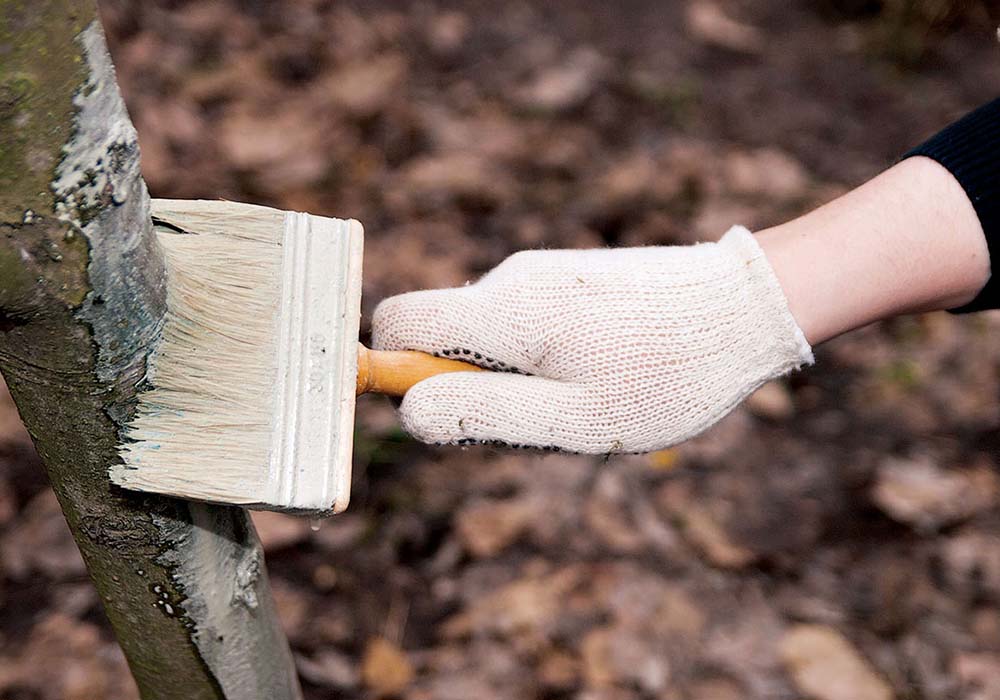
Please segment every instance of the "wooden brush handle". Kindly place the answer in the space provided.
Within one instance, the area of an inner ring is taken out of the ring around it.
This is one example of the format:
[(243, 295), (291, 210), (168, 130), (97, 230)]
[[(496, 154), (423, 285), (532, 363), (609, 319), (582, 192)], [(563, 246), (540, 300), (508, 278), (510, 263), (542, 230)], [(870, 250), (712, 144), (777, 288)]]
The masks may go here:
[(464, 371), (485, 371), (480, 367), (456, 360), (447, 359), (416, 351), (384, 351), (372, 350), (359, 343), (358, 357), (357, 395), (373, 392), (401, 398), (413, 385), (429, 377), (444, 373)]

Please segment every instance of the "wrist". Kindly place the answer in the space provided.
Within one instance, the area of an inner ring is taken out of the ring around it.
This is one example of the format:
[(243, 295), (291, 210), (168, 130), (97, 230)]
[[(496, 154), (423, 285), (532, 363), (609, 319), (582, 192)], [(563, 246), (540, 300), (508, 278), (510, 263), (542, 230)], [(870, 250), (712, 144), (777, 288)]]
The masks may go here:
[[(758, 345), (758, 352), (768, 348), (773, 352), (772, 358), (781, 358), (773, 369), (779, 375), (814, 362), (811, 346), (803, 330), (792, 313), (788, 303), (788, 298), (769, 260), (758, 239), (742, 226), (733, 226), (718, 243), (730, 261), (734, 278), (740, 281), (735, 287), (738, 299), (736, 303), (745, 305), (738, 314), (758, 331), (766, 327), (765, 336), (769, 342)], [(723, 282), (724, 288), (734, 290), (734, 285)]]
[(929, 158), (908, 158), (854, 191), (798, 219), (760, 232), (756, 235), (786, 295), (790, 310), (809, 342), (814, 345), (858, 327), (895, 315), (958, 307), (973, 299), (989, 278), (989, 255), (979, 220), (963, 189), (947, 170)]

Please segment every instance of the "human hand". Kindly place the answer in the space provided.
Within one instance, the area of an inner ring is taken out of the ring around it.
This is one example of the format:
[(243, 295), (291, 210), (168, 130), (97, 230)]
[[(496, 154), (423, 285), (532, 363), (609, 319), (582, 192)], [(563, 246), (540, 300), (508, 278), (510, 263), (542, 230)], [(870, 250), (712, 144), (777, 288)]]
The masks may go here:
[(812, 350), (792, 316), (776, 276), (752, 234), (736, 226), (719, 242), (692, 246), (596, 250), (531, 251), (514, 254), (476, 283), (460, 288), (414, 292), (384, 300), (374, 312), (373, 345), (378, 349), (417, 350), (470, 361), (496, 372), (445, 374), (421, 381), (407, 392), (399, 411), (404, 428), (422, 441), (449, 444), (491, 443), (588, 453), (641, 452), (660, 449), (693, 437), (718, 421), (763, 383), (812, 361)]

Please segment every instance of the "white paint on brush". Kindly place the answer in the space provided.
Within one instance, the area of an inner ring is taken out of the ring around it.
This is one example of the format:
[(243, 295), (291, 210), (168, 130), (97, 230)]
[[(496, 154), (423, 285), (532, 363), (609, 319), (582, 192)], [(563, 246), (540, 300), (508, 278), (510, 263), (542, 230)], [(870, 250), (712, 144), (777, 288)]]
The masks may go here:
[(154, 216), (170, 224), (156, 229), (167, 260), (167, 319), (148, 374), (153, 389), (141, 395), (137, 412), (127, 431), (132, 442), (122, 447), (123, 464), (111, 470), (112, 481), (125, 487), (199, 500), (323, 514), (343, 510), (349, 499), (361, 286), (362, 230), (359, 223), (227, 202), (154, 201)]
[(360, 315), (361, 232), (359, 223), (289, 212), (285, 216), (282, 250), (279, 326), (277, 332), (277, 365), (269, 458), (269, 486), (276, 488), (274, 504), (310, 511), (344, 511), (349, 499), (357, 366), (357, 340)]

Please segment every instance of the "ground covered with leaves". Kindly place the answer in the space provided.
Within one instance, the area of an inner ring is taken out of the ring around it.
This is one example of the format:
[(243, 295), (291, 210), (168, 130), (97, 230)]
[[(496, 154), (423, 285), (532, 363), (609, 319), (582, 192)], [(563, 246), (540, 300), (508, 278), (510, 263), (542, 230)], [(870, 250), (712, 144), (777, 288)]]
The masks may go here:
[[(764, 388), (708, 434), (670, 451), (609, 459), (421, 446), (401, 435), (388, 401), (368, 397), (359, 402), (354, 494), (350, 510), (313, 532), (306, 521), (270, 514), (257, 517), (277, 600), (308, 698), (671, 700), (1000, 699), (999, 318), (937, 314), (870, 327), (818, 348), (816, 367)], [(142, 142), (144, 171), (155, 197), (228, 198), (360, 219), (366, 224), (365, 314), (386, 295), (418, 288), (461, 285), (521, 248), (658, 245), (715, 239), (734, 222), (759, 227), (792, 216), (858, 184), (950, 119), (996, 95), (995, 19), (979, 6), (912, 0), (795, 2), (724, 0), (596, 2), (402, 2), (110, 0), (102, 4), (122, 86)], [(7, 398), (0, 402), (0, 699), (125, 700), (136, 691), (30, 444)]]

